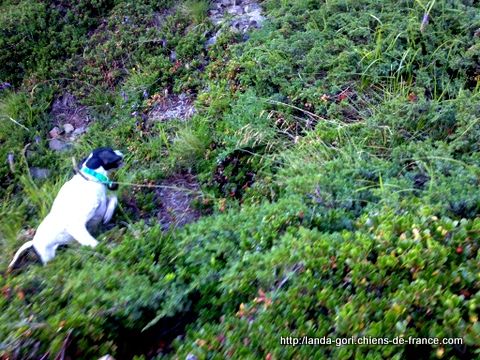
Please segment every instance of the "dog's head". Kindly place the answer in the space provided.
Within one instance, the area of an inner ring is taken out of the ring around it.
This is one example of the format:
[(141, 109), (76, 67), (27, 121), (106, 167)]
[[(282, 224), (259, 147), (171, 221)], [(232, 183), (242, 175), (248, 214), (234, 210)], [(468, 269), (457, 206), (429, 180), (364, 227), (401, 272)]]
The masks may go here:
[[(89, 168), (98, 172), (101, 169), (107, 173), (112, 170), (117, 169), (122, 166), (123, 162), (123, 154), (118, 150), (114, 150), (109, 147), (102, 147), (96, 149), (86, 158), (81, 161), (80, 166), (81, 167), (85, 166)], [(112, 182), (107, 186), (111, 190), (118, 190), (118, 183)]]
[(81, 162), (81, 166), (85, 166), (93, 170), (98, 170), (99, 168), (103, 168), (106, 171), (114, 170), (118, 168), (122, 165), (123, 158), (123, 154), (117, 150), (113, 150), (109, 147), (102, 147), (96, 149), (86, 158)]

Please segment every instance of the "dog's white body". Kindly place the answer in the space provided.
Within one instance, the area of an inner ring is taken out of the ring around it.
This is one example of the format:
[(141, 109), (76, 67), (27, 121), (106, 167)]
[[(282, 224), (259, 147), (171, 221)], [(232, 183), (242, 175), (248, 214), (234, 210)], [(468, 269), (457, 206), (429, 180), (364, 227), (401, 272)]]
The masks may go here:
[[(75, 240), (86, 246), (94, 247), (99, 243), (88, 231), (94, 229), (102, 222), (105, 224), (111, 220), (117, 203), (117, 196), (107, 197), (107, 186), (88, 174), (77, 174), (63, 185), (54, 201), (50, 212), (40, 224), (32, 241), (28, 241), (18, 250), (9, 266), (10, 268), (14, 266), (22, 252), (33, 246), (44, 265), (54, 258), (57, 247)], [(107, 172), (102, 168), (96, 171), (106, 176)]]

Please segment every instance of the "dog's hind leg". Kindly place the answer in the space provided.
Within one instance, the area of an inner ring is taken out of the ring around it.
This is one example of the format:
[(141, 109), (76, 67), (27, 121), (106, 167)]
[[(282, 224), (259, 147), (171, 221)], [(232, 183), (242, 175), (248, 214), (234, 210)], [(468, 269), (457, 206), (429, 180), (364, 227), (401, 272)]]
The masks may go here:
[(58, 244), (52, 245), (53, 244), (49, 244), (43, 247), (38, 246), (34, 246), (34, 248), (40, 258), (41, 261), (43, 265), (45, 265), (55, 257), (55, 252), (59, 245)]
[(107, 208), (103, 217), (103, 224), (107, 224), (111, 219), (113, 216), (114, 211), (118, 203), (118, 200), (116, 196), (113, 196), (108, 198)]
[(28, 241), (19, 248), (15, 254), (13, 259), (9, 265), (8, 268), (13, 268), (15, 264), (18, 260), (20, 256), (24, 251), (33, 246), (33, 241)]

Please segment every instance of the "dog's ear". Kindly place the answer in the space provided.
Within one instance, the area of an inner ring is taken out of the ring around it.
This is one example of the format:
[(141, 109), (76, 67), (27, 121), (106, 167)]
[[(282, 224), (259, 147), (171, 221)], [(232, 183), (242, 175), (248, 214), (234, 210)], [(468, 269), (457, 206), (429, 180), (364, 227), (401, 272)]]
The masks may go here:
[(87, 158), (86, 162), (86, 166), (92, 169), (96, 169), (101, 166), (106, 170), (110, 170), (119, 167), (123, 159), (122, 153), (118, 151), (114, 151), (108, 147), (101, 147), (103, 148), (98, 148), (93, 151), (91, 155)]
[(119, 155), (115, 152), (113, 150), (109, 149), (101, 152), (97, 155), (100, 160), (101, 160), (103, 168), (106, 170), (108, 170), (119, 167), (120, 164), (123, 158), (123, 157)]
[(85, 165), (89, 168), (93, 170), (94, 170), (100, 167), (101, 166), (103, 166), (102, 161), (96, 156), (94, 155), (87, 160)]

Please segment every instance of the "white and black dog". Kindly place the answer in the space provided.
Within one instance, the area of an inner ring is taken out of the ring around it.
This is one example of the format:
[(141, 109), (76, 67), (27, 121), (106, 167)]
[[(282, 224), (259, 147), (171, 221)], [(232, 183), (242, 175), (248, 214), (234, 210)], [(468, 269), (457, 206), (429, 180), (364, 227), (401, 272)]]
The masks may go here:
[(99, 242), (88, 232), (99, 225), (101, 221), (105, 224), (111, 220), (117, 203), (117, 196), (107, 197), (107, 188), (114, 190), (119, 186), (108, 179), (108, 172), (122, 166), (123, 154), (119, 151), (106, 147), (96, 149), (86, 158), (81, 162), (79, 170), (76, 175), (62, 186), (55, 200), (49, 213), (39, 226), (33, 239), (20, 246), (8, 268), (12, 269), (22, 253), (32, 246), (44, 265), (54, 258), (56, 249), (60, 246), (75, 240), (86, 246), (95, 247)]

